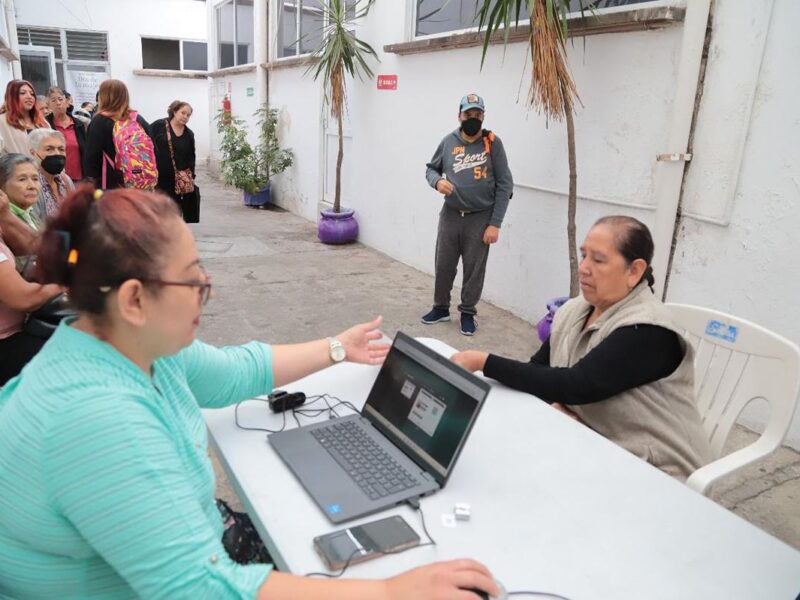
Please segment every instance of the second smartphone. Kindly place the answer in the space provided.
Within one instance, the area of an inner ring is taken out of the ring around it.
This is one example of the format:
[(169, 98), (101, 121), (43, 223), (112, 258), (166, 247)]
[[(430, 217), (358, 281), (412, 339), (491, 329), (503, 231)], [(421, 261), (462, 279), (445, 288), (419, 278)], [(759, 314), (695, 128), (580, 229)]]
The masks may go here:
[(420, 537), (407, 523), (402, 516), (397, 515), (372, 522), (333, 532), (314, 538), (314, 548), (330, 570), (340, 570), (347, 564), (356, 564), (390, 552), (398, 552), (419, 545)]

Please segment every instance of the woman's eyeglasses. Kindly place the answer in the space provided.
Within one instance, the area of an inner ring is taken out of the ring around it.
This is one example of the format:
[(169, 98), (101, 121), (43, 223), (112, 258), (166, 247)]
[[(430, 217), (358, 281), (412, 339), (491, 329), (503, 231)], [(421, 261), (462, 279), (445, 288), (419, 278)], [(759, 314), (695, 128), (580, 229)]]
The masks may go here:
[(160, 279), (139, 279), (144, 283), (148, 283), (165, 286), (172, 286), (191, 287), (198, 288), (201, 306), (205, 306), (210, 298), (212, 288), (212, 284), (210, 281), (202, 282), (193, 281), (185, 282), (169, 281)]
[[(146, 283), (164, 286), (173, 286), (198, 288), (200, 304), (205, 307), (211, 295), (212, 285), (210, 278), (202, 267), (200, 268), (206, 281), (172, 281), (155, 278), (138, 278), (142, 283)], [(116, 286), (100, 286), (99, 290), (104, 293), (109, 292), (120, 284)]]

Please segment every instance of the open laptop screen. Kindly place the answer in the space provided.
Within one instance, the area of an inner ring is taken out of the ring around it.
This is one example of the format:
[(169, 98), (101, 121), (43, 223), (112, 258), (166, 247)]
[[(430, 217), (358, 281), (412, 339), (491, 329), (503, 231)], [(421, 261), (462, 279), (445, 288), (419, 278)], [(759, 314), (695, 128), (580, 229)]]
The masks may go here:
[(398, 333), (394, 343), (378, 375), (362, 412), (372, 423), (427, 471), (442, 485), (447, 479), (469, 431), (490, 388), (487, 383), (451, 363), (445, 358), (402, 333)]

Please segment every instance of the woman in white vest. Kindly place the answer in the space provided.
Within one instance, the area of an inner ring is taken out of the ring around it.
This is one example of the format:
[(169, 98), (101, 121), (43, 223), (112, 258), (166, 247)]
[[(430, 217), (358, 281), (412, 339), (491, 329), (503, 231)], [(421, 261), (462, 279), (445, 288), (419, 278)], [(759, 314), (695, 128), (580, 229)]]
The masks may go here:
[(631, 452), (674, 477), (684, 480), (695, 470), (711, 460), (711, 451), (694, 398), (693, 348), (671, 321), (667, 309), (652, 292), (653, 278), (651, 263), (654, 245), (648, 228), (636, 219), (624, 216), (609, 216), (596, 221), (582, 245), (579, 273), (582, 296), (572, 299), (559, 309), (554, 320), (551, 336), (529, 362), (521, 362), (478, 351), (459, 352), (452, 357), (453, 361), (471, 371), (478, 371), (511, 387), (530, 393), (577, 419)]

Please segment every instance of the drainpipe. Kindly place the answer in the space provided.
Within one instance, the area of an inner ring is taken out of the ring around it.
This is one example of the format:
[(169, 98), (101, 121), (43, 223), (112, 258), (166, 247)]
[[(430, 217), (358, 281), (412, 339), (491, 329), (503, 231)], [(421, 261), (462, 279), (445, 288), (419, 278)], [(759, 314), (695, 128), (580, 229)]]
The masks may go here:
[(269, 26), (268, 13), (269, 8), (267, 0), (255, 0), (254, 7), (254, 58), (256, 65), (256, 99), (259, 107), (268, 103), (268, 73), (266, 65), (268, 58), (268, 24)]
[(712, 0), (689, 0), (686, 8), (671, 122), (668, 132), (667, 145), (660, 155), (667, 159), (658, 161), (654, 182), (656, 213), (653, 233), (655, 248), (653, 266), (656, 277), (656, 295), (663, 296), (680, 198), (695, 105), (699, 82), (703, 50)]
[[(6, 0), (4, 7), (9, 40), (8, 40), (12, 50), (19, 56), (19, 47), (17, 31), (14, 0)], [(12, 75), (14, 79), (22, 79), (21, 64), (19, 60), (11, 61)]]

